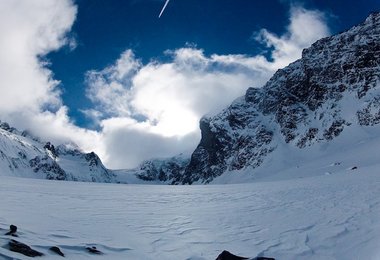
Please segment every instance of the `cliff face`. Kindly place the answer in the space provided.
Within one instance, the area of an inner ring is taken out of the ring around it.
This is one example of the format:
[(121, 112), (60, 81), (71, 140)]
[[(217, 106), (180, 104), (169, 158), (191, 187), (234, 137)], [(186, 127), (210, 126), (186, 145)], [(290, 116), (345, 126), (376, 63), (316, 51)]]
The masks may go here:
[(363, 23), (337, 35), (319, 40), (309, 48), (303, 51), (302, 58), (275, 73), (273, 77), (261, 89), (249, 88), (244, 96), (236, 100), (226, 109), (214, 117), (203, 118), (200, 123), (202, 138), (198, 146), (192, 155), (183, 177), (182, 183), (189, 184), (196, 182), (207, 183), (227, 171), (243, 170), (247, 167), (255, 168), (260, 166), (268, 155), (275, 151), (281, 143), (301, 149), (319, 143), (329, 142), (341, 134), (346, 129), (353, 126), (371, 126), (380, 124), (380, 13), (372, 13)]

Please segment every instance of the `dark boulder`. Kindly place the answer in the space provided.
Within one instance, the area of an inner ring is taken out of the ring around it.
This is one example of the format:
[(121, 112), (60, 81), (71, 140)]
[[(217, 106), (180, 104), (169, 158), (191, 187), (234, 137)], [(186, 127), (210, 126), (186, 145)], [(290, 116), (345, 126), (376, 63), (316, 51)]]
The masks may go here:
[(250, 259), (248, 258), (234, 255), (228, 251), (224, 251), (215, 259), (218, 260), (235, 260)]
[(100, 255), (103, 254), (102, 252), (98, 250), (95, 246), (91, 246), (93, 247), (86, 247), (87, 251), (91, 253)]
[(10, 231), (5, 234), (5, 235), (18, 236), (15, 234), (17, 231), (17, 226), (13, 225), (10, 225)]
[(63, 257), (65, 257), (64, 253), (60, 250), (60, 248), (56, 246), (53, 246), (48, 249), (53, 252), (54, 252), (59, 255)]
[(10, 240), (8, 244), (9, 246), (9, 250), (15, 252), (20, 253), (26, 256), (30, 257), (43, 256), (43, 253), (37, 251), (33, 249), (29, 246), (27, 245), (12, 239), (13, 240)]
[(238, 256), (233, 254), (228, 251), (224, 250), (216, 259), (217, 260), (242, 260), (246, 259), (257, 260), (275, 260), (274, 258), (264, 257), (260, 257), (250, 258)]

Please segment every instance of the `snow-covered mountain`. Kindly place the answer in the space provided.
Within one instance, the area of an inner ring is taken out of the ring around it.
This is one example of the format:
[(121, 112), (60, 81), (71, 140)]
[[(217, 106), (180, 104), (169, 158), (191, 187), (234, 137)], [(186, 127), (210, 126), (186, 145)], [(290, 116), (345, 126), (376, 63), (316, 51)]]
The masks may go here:
[[(56, 147), (50, 143), (45, 143), (25, 132), (20, 132), (3, 122), (0, 127), (0, 175), (5, 175), (62, 180), (70, 180), (104, 182), (181, 184), (204, 183), (225, 183), (251, 181), (262, 179), (270, 179), (279, 172), (284, 175), (275, 178), (300, 177), (301, 169), (309, 175), (325, 174), (324, 170), (319, 170), (324, 164), (345, 167), (352, 163), (370, 165), (378, 161), (372, 145), (380, 142), (380, 13), (373, 13), (362, 23), (340, 34), (322, 39), (303, 51), (302, 58), (275, 73), (273, 77), (261, 88), (249, 88), (244, 96), (237, 99), (227, 108), (215, 116), (202, 118), (200, 122), (202, 137), (200, 142), (190, 159), (182, 155), (166, 159), (155, 159), (144, 161), (137, 169), (112, 171), (105, 168), (97, 155), (93, 153), (83, 153), (74, 145), (60, 145)], [(372, 147), (368, 152), (366, 147)]]
[[(186, 169), (182, 182), (190, 184), (195, 182), (208, 183), (224, 173), (249, 170), (252, 175), (264, 171), (273, 164), (279, 164), (278, 158), (289, 163), (296, 154), (303, 154), (303, 161), (312, 160), (314, 156), (321, 156), (326, 153), (322, 147), (329, 146), (332, 151), (336, 151), (367, 137), (363, 132), (380, 123), (380, 13), (373, 13), (363, 23), (337, 35), (321, 39), (303, 51), (302, 58), (275, 73), (263, 88), (249, 88), (244, 96), (236, 100), (227, 108), (215, 116), (202, 118), (200, 125), (202, 136), (200, 143), (192, 155), (190, 163)], [(380, 135), (379, 131), (374, 135)]]
[(56, 147), (49, 142), (44, 143), (26, 131), (21, 132), (4, 122), (0, 123), (0, 175), (14, 176), (32, 178), (59, 180), (86, 181), (95, 182), (115, 182), (115, 174), (105, 168), (98, 156), (94, 153), (82, 153), (76, 145), (70, 144), (60, 145)]
[(119, 183), (139, 183), (162, 184), (181, 184), (185, 170), (190, 160), (189, 156), (179, 155), (171, 158), (153, 159), (142, 162), (138, 168), (126, 170), (110, 170), (105, 167), (98, 156), (94, 152), (88, 153), (84, 153), (74, 144), (61, 144), (56, 146), (50, 142), (44, 142), (39, 138), (34, 136), (27, 131), (22, 132), (11, 126), (8, 123), (0, 121), (0, 176), (11, 176), (43, 179), (94, 182)]

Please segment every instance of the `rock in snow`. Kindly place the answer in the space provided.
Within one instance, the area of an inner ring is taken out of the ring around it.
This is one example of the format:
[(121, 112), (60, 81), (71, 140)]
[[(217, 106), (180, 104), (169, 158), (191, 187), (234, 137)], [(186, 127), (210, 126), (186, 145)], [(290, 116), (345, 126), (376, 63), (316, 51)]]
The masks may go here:
[(8, 242), (9, 250), (15, 252), (20, 253), (26, 256), (33, 257), (39, 256), (43, 256), (43, 253), (37, 251), (33, 249), (29, 246), (20, 242), (15, 240), (12, 240)]
[(9, 232), (8, 232), (4, 235), (18, 236), (16, 234), (17, 230), (17, 226), (13, 225), (10, 225), (10, 229)]
[(260, 256), (254, 258), (250, 258), (238, 256), (233, 254), (228, 251), (224, 250), (221, 254), (220, 253), (216, 259), (217, 260), (245, 260), (243, 259), (250, 260), (275, 260), (275, 258), (264, 257), (260, 257)]
[(86, 250), (90, 253), (99, 255), (103, 254), (102, 252), (98, 250), (95, 246), (91, 246), (93, 247), (86, 247)]
[(64, 253), (60, 250), (60, 248), (56, 246), (53, 246), (48, 249), (53, 252), (54, 252), (59, 255), (63, 257), (65, 257)]
[(247, 257), (243, 257), (234, 255), (228, 251), (223, 251), (221, 254), (220, 253), (216, 259), (217, 260), (239, 260), (248, 259)]

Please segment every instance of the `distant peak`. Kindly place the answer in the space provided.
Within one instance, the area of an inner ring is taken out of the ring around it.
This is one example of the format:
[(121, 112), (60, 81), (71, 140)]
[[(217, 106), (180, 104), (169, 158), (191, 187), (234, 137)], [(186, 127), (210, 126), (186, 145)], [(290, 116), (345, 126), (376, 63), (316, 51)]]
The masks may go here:
[(380, 23), (380, 12), (377, 11), (375, 12), (370, 13), (368, 17), (366, 19), (364, 23), (365, 24), (376, 24)]
[(375, 12), (371, 12), (369, 16), (370, 17), (380, 17), (380, 11), (373, 11)]

